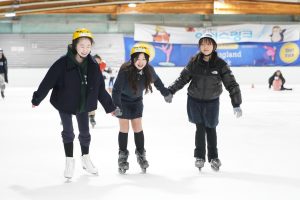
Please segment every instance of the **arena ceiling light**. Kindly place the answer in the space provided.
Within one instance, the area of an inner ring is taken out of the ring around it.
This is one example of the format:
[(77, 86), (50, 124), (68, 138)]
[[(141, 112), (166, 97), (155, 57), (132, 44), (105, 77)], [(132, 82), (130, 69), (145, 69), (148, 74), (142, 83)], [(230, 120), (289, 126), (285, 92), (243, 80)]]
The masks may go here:
[(258, 1), (262, 1), (273, 2), (277, 2), (292, 3), (299, 3), (300, 1), (300, 0), (255, 0)]
[(15, 17), (16, 15), (16, 13), (14, 12), (7, 12), (9, 13), (5, 13), (4, 16), (7, 17)]
[(133, 8), (135, 8), (137, 6), (136, 3), (130, 3), (129, 2), (128, 7)]
[[(88, 2), (92, 0), (57, 0), (55, 1), (45, 1), (39, 2), (27, 3), (23, 3), (20, 1), (14, 2), (13, 4), (4, 6), (1, 6), (1, 10), (2, 9), (13, 7), (19, 7), (17, 8), (21, 7), (32, 6), (45, 5), (58, 4), (69, 3), (73, 3)], [(0, 1), (1, 3), (1, 0)]]

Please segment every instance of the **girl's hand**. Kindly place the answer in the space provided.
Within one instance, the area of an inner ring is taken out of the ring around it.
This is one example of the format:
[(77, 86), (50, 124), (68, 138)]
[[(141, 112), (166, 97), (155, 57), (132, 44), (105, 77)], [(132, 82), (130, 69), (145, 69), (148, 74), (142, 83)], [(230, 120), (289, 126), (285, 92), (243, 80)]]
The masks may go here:
[(122, 112), (120, 108), (119, 107), (115, 107), (117, 108), (111, 113), (112, 115), (117, 117), (122, 115)]

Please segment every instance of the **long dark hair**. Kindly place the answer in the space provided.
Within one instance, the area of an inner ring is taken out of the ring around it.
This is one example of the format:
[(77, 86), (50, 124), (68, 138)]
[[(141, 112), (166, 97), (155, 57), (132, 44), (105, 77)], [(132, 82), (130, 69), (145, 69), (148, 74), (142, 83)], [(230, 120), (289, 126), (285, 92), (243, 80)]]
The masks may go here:
[[(276, 70), (272, 76), (274, 78), (276, 76), (277, 76), (282, 80), (285, 80), (283, 76), (281, 71), (280, 70)], [(280, 73), (279, 76), (277, 74), (278, 71)]]
[(1, 59), (6, 60), (6, 58), (3, 51), (1, 51), (2, 53), (2, 58), (0, 58)]
[[(129, 83), (135, 94), (137, 93), (137, 84), (139, 76), (139, 70), (135, 67), (134, 63), (137, 61), (138, 57), (138, 56), (142, 53), (138, 52), (133, 54), (132, 53), (130, 62), (128, 62), (124, 63), (121, 67), (121, 70), (125, 70), (128, 71), (128, 79)], [(146, 94), (150, 91), (152, 94), (152, 88), (151, 83), (153, 82), (149, 64), (149, 56), (146, 54), (144, 54), (147, 61), (147, 62), (146, 66), (142, 69), (143, 73), (145, 76), (145, 80), (144, 84), (145, 88), (145, 94)]]

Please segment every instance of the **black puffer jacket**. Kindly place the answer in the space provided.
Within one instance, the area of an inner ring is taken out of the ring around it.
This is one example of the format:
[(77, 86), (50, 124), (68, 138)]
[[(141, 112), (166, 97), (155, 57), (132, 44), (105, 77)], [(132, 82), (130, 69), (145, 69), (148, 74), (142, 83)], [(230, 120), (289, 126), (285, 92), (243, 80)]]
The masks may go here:
[[(38, 90), (34, 92), (32, 100), (32, 104), (37, 106), (47, 95), (52, 88), (52, 92), (50, 100), (51, 103), (57, 110), (72, 114), (77, 114), (80, 102), (80, 98), (81, 80), (79, 72), (79, 66), (74, 63), (71, 59), (66, 56), (64, 56), (59, 59), (51, 66), (46, 75), (39, 86)], [(98, 64), (93, 59), (90, 54), (89, 56), (88, 54), (87, 79), (86, 106), (86, 112), (96, 110), (97, 106), (97, 98), (104, 108), (107, 114), (115, 110), (115, 107), (110, 96), (107, 92), (105, 88), (104, 81), (102, 74), (99, 69)]]
[(184, 87), (187, 83), (191, 82), (188, 88), (188, 95), (194, 98), (201, 100), (212, 100), (216, 99), (221, 95), (222, 91), (222, 81), (227, 91), (229, 91), (231, 100), (233, 107), (238, 107), (242, 102), (241, 96), (241, 92), (238, 84), (235, 79), (235, 78), (226, 62), (220, 58), (214, 53), (211, 60), (208, 62), (204, 61), (202, 56), (199, 54), (192, 58), (186, 67), (182, 71), (179, 78), (168, 88), (173, 94)]

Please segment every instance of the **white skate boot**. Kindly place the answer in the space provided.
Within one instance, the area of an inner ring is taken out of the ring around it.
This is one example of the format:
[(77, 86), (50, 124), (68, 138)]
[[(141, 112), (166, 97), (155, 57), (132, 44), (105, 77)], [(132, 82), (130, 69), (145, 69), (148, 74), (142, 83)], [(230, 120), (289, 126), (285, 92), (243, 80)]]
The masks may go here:
[(66, 162), (64, 174), (65, 178), (70, 179), (73, 177), (75, 166), (75, 161), (73, 157), (66, 157)]
[(81, 156), (81, 158), (83, 169), (84, 169), (88, 172), (92, 174), (98, 175), (96, 174), (98, 174), (98, 170), (93, 164), (90, 158), (89, 154), (84, 154), (86, 155)]

